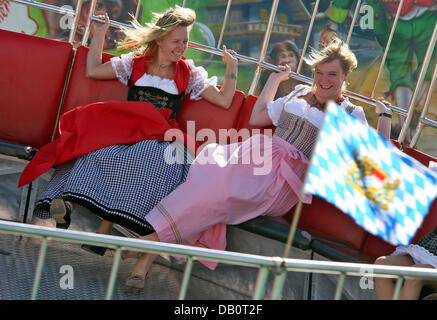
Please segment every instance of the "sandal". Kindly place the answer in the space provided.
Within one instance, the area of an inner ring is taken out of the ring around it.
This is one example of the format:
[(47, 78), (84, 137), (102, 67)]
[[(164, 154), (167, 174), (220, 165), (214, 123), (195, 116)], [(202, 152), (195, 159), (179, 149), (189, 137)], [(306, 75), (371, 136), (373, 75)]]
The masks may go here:
[(104, 256), (107, 249), (107, 247), (96, 246), (92, 245), (84, 244), (80, 248), (88, 252), (102, 256)]
[(64, 201), (63, 199), (58, 198), (54, 199), (53, 199), (50, 205), (50, 213), (52, 217), (56, 220), (56, 228), (68, 229), (69, 225), (70, 227), (71, 220), (72, 204), (69, 202)]
[(147, 279), (148, 274), (147, 272), (144, 278), (142, 276), (138, 275), (130, 275), (127, 279), (125, 283), (125, 287), (124, 288), (126, 293), (138, 293), (144, 288), (145, 282), (146, 277)]

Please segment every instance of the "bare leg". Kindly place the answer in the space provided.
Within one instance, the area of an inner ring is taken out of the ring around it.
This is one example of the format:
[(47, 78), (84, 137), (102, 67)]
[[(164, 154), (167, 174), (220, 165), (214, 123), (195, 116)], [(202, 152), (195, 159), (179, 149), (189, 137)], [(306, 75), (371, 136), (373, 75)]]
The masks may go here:
[[(146, 253), (139, 257), (133, 270), (130, 275), (138, 275), (144, 278), (150, 268), (151, 265), (158, 255), (150, 253)], [(152, 233), (152, 234), (142, 237), (140, 237), (140, 239), (152, 241), (159, 241), (158, 235), (156, 233)]]
[(113, 224), (112, 222), (105, 220), (103, 220), (99, 226), (97, 230), (97, 233), (102, 234), (110, 234)]
[[(419, 299), (422, 288), (425, 284), (430, 286), (431, 287), (435, 286), (435, 281), (431, 281), (424, 279), (415, 278), (413, 279), (406, 279), (406, 280), (402, 289), (400, 293), (399, 298), (401, 300), (417, 300)], [(411, 266), (413, 267), (430, 268), (434, 268), (430, 265), (426, 265), (416, 264)]]
[[(132, 271), (125, 284), (125, 291), (136, 293), (144, 287), (145, 281), (146, 276), (154, 260), (157, 258), (158, 254), (146, 253), (139, 257)], [(160, 241), (156, 233), (154, 233), (140, 238), (145, 240), (156, 241)]]
[[(395, 285), (392, 278), (375, 278), (375, 287), (378, 299), (381, 300), (389, 300), (393, 299), (394, 292), (395, 288)], [(381, 265), (402, 266), (410, 266), (414, 265), (414, 260), (408, 255), (403, 256), (385, 256), (378, 258), (375, 262), (376, 265)]]
[[(82, 244), (81, 248), (91, 253), (93, 253), (99, 255), (104, 256), (107, 250), (107, 247), (102, 246), (98, 246), (86, 244)], [(109, 221), (105, 220), (103, 220), (99, 226), (96, 232), (99, 234), (105, 234), (107, 235), (111, 234), (111, 231), (113, 223)]]

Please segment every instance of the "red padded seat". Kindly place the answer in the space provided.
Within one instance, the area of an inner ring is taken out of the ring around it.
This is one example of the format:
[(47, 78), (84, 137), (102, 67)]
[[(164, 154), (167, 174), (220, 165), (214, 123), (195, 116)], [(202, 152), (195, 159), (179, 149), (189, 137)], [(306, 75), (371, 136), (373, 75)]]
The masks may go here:
[(255, 104), (257, 100), (257, 97), (252, 95), (248, 95), (245, 100), (242, 108), (242, 112), (241, 113), (238, 121), (237, 128), (238, 131), (245, 128), (250, 130), (250, 136), (251, 136), (259, 131), (253, 129), (260, 129), (260, 133), (265, 134), (267, 134), (266, 129), (270, 129), (272, 133), (273, 133), (276, 127), (272, 125), (272, 126), (261, 128), (255, 127), (250, 125), (249, 122), (252, 111)]
[[(66, 93), (61, 112), (61, 114), (80, 106), (96, 102), (112, 100), (119, 101), (126, 101), (127, 97), (128, 87), (124, 85), (116, 79), (112, 80), (97, 80), (86, 77), (86, 61), (89, 48), (82, 46), (77, 49)], [(102, 57), (103, 62), (109, 61), (114, 56), (103, 52)]]
[[(298, 225), (300, 229), (307, 231), (313, 235), (342, 244), (348, 245), (358, 250), (362, 247), (366, 236), (366, 231), (359, 226), (352, 218), (318, 196), (313, 196), (312, 204), (303, 204), (301, 214)], [(291, 223), (295, 212), (295, 207), (290, 212), (286, 214), (285, 218)]]
[(38, 148), (51, 141), (57, 115), (60, 105), (65, 82), (69, 67), (73, 49), (71, 44), (53, 40), (4, 30), (0, 30), (0, 68), (1, 72), (0, 81), (0, 108), (1, 112), (0, 121), (0, 140), (31, 147)]
[[(245, 96), (243, 92), (236, 90), (231, 105), (228, 109), (221, 108), (203, 99), (199, 100), (191, 100), (187, 95), (177, 118), (182, 130), (191, 133), (191, 131), (196, 133), (196, 140), (198, 141), (199, 145), (211, 143), (215, 143), (226, 144), (231, 142), (231, 136), (236, 133), (235, 129), (237, 122)], [(188, 121), (195, 121), (194, 127), (190, 129), (188, 126)], [(214, 134), (208, 136), (208, 132)], [(205, 131), (200, 129), (211, 129)], [(228, 130), (233, 129), (232, 132)], [(219, 131), (222, 131), (221, 135)]]

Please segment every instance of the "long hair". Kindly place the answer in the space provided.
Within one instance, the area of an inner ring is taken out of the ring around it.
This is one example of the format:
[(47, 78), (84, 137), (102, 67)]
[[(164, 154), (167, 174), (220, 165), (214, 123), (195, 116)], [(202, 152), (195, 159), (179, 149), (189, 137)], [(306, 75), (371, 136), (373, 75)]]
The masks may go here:
[(155, 21), (142, 26), (134, 17), (131, 22), (133, 29), (130, 28), (120, 27), (125, 36), (123, 41), (118, 44), (118, 47), (124, 50), (135, 48), (145, 44), (145, 47), (138, 48), (135, 52), (135, 56), (138, 57), (155, 54), (158, 48), (156, 40), (164, 37), (180, 26), (185, 27), (191, 27), (194, 23), (196, 16), (195, 12), (191, 9), (181, 7), (176, 5), (176, 7), (169, 9), (163, 13), (153, 13)]

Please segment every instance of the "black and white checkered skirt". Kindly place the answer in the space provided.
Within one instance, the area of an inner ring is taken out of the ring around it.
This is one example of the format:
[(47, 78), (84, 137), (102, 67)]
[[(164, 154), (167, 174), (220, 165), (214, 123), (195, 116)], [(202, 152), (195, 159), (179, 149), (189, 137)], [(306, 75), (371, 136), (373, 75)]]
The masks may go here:
[(47, 187), (35, 207), (34, 215), (42, 219), (50, 218), (49, 208), (52, 199), (59, 198), (73, 202), (83, 206), (104, 219), (121, 225), (141, 235), (145, 235), (154, 231), (144, 218), (148, 212), (162, 199), (184, 182), (192, 159), (183, 146), (175, 148), (175, 143), (163, 142), (156, 140), (146, 140), (132, 145), (115, 145), (103, 148), (58, 166)]

